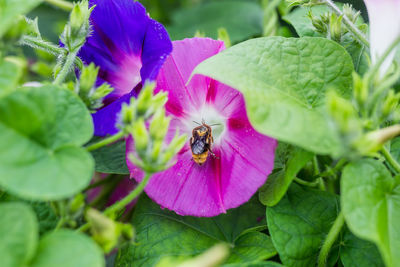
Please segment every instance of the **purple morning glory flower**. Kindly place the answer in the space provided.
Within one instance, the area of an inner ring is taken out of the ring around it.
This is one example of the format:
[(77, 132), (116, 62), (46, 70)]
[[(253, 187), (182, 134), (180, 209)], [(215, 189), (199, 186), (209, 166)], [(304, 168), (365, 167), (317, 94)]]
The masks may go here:
[[(207, 217), (214, 216), (236, 207), (248, 201), (258, 188), (264, 184), (273, 167), (275, 149), (277, 145), (277, 141), (256, 131), (249, 122), (246, 111), (244, 97), (239, 91), (210, 78), (200, 75), (196, 75), (189, 81), (190, 74), (200, 62), (218, 53), (224, 49), (224, 43), (207, 38), (193, 38), (173, 42), (173, 51), (161, 69), (157, 79), (155, 92), (163, 91), (168, 93), (168, 101), (166, 105), (166, 114), (172, 118), (167, 134), (166, 141), (170, 142), (177, 130), (191, 137), (192, 131), (201, 121), (212, 126), (213, 143), (212, 150), (215, 156), (209, 154), (204, 164), (197, 164), (192, 158), (192, 153), (189, 139), (176, 158), (176, 164), (166, 170), (153, 175), (145, 189), (147, 195), (163, 207), (173, 210), (178, 214)], [(131, 175), (138, 183), (143, 177), (143, 171), (127, 160)], [(128, 137), (127, 146), (127, 155), (136, 153), (133, 139)]]
[(117, 115), (121, 108), (121, 104), (128, 101), (133, 96), (137, 96), (143, 83), (148, 80), (155, 80), (160, 69), (167, 57), (172, 52), (172, 43), (164, 27), (158, 22), (150, 18), (145, 9), (141, 4), (132, 0), (91, 0), (90, 5), (96, 5), (91, 15), (90, 20), (92, 27), (92, 33), (88, 38), (79, 55), (86, 64), (93, 63), (100, 67), (97, 84), (106, 82), (112, 85), (115, 90), (103, 100), (105, 106), (92, 115), (95, 127), (95, 135), (100, 136), (117, 133)]

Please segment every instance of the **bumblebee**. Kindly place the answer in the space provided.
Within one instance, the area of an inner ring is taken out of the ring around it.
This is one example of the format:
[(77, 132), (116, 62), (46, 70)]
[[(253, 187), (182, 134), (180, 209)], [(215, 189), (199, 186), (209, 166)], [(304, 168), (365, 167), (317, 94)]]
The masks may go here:
[(194, 128), (192, 132), (192, 136), (190, 139), (190, 145), (192, 153), (192, 158), (199, 166), (203, 165), (206, 161), (209, 153), (215, 157), (215, 155), (212, 151), (211, 148), (214, 140), (213, 139), (211, 126), (207, 125), (204, 121), (199, 126)]

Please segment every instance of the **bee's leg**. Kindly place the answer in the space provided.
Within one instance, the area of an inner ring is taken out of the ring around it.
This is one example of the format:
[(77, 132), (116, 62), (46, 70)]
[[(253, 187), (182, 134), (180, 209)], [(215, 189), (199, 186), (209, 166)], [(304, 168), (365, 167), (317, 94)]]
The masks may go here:
[(212, 152), (211, 148), (208, 148), (208, 150), (213, 157), (213, 158), (218, 159), (220, 158), (218, 157)]

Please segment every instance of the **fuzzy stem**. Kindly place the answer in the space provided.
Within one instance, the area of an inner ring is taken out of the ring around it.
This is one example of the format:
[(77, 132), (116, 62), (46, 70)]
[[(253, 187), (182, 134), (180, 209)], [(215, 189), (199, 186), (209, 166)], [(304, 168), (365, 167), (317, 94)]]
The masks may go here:
[(36, 37), (25, 35), (20, 39), (20, 44), (29, 46), (36, 49), (39, 49), (46, 52), (54, 55), (57, 56), (64, 53), (64, 50), (58, 46), (53, 44), (54, 43), (47, 42), (40, 38), (41, 37)]
[(330, 250), (332, 246), (336, 240), (345, 222), (343, 213), (341, 212), (340, 212), (337, 217), (328, 234), (322, 246), (318, 259), (318, 267), (325, 267)]
[(131, 202), (141, 193), (142, 193), (144, 189), (151, 177), (151, 173), (146, 172), (146, 174), (142, 181), (138, 184), (134, 190), (121, 200), (109, 207), (104, 211), (104, 214), (108, 216), (116, 213), (120, 211)]
[(384, 145), (383, 148), (381, 150), (382, 153), (388, 163), (395, 169), (397, 173), (400, 173), (400, 165), (393, 157), (389, 151)]
[(87, 148), (86, 146), (86, 150), (90, 152), (91, 151), (98, 149), (109, 144), (113, 143), (122, 138), (125, 134), (123, 131), (121, 131), (116, 134), (106, 138), (98, 142), (88, 146)]
[(324, 0), (324, 1), (338, 16), (342, 16), (344, 24), (346, 25), (348, 29), (361, 43), (367, 47), (371, 46), (370, 45), (369, 42), (362, 32), (358, 29), (356, 25), (352, 22), (350, 20), (335, 4), (333, 1), (329, 0)]
[(63, 83), (66, 78), (68, 74), (72, 69), (74, 64), (77, 53), (78, 52), (70, 52), (67, 56), (64, 64), (53, 83), (53, 84), (57, 85), (61, 85)]
[(72, 11), (73, 7), (73, 3), (68, 2), (63, 0), (44, 0), (44, 1), (53, 6), (61, 9), (68, 12)]

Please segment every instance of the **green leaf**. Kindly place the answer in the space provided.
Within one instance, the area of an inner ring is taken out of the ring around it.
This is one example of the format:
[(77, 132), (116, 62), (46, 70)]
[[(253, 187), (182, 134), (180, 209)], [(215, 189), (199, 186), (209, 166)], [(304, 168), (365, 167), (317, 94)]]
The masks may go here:
[(271, 258), (277, 254), (276, 250), (273, 245), (271, 239), (268, 235), (258, 232), (250, 232), (240, 236), (236, 239), (234, 243), (234, 247), (231, 252), (231, 254), (227, 262), (229, 263), (240, 262), (252, 262), (256, 260), (261, 260)]
[(98, 267), (105, 266), (105, 262), (102, 251), (93, 240), (83, 234), (70, 230), (58, 230), (58, 231), (47, 234), (40, 240), (36, 256), (33, 260), (30, 266), (33, 267), (53, 267), (55, 266), (72, 267), (82, 266), (87, 267)]
[[(264, 210), (263, 206), (254, 198), (249, 202), (238, 208), (231, 210), (226, 214), (211, 218), (201, 218), (186, 216), (178, 216), (174, 212), (161, 208), (144, 195), (137, 204), (132, 223), (135, 227), (137, 235), (135, 240), (138, 243), (121, 250), (117, 258), (117, 262), (116, 266), (153, 266), (163, 258), (168, 256), (179, 257), (193, 257), (203, 252), (217, 243), (226, 242), (232, 244), (231, 257), (227, 260), (230, 262), (239, 262), (254, 261), (266, 259), (276, 254), (268, 236), (264, 234), (255, 232), (257, 230), (265, 229)], [(246, 231), (249, 227), (254, 229)], [(261, 245), (260, 242), (266, 242)]]
[(89, 183), (93, 174), (94, 162), (90, 154), (80, 147), (92, 137), (93, 127), (90, 114), (78, 97), (69, 91), (50, 86), (45, 86), (40, 88), (24, 88), (0, 99), (0, 185), (7, 190), (20, 197), (35, 200), (56, 200), (71, 196), (86, 187)]
[(56, 226), (59, 219), (58, 218), (48, 203), (40, 202), (32, 202), (34, 203), (30, 203), (31, 206), (35, 212), (38, 220), (39, 226), (39, 232), (40, 236), (49, 231), (54, 229)]
[(91, 152), (95, 160), (96, 165), (95, 167), (97, 172), (105, 173), (120, 174), (129, 174), (129, 170), (126, 164), (126, 141), (120, 141), (118, 142), (98, 149)]
[(43, 1), (41, 0), (0, 0), (0, 39), (7, 30), (11, 27), (18, 17), (20, 15), (24, 15), (37, 6)]
[(21, 77), (22, 73), (22, 71), (21, 67), (14, 63), (7, 60), (4, 60), (0, 58), (0, 97), (12, 91), (17, 86), (18, 82)]
[(350, 229), (355, 235), (373, 242), (377, 245), (387, 266), (400, 266), (400, 187), (390, 173), (382, 163), (372, 159), (363, 159), (348, 164), (344, 169), (341, 181), (341, 189), (342, 191), (341, 200), (343, 212), (347, 223)]
[(341, 240), (340, 254), (340, 258), (342, 263), (344, 267), (362, 266), (375, 267), (384, 267), (381, 257), (378, 250), (374, 244), (364, 240), (360, 239), (353, 235), (350, 231), (346, 229), (344, 233), (343, 240)]
[(34, 255), (37, 243), (38, 235), (37, 236), (38, 227), (34, 212), (25, 204), (14, 202), (4, 203), (0, 204), (0, 237), (1, 235), (0, 244), (0, 252), (1, 266), (5, 267), (9, 267), (13, 266), (17, 267), (26, 265), (28, 262)]
[(216, 39), (218, 38), (218, 29), (224, 27), (227, 31), (232, 42), (238, 42), (252, 37), (261, 35), (263, 28), (263, 12), (260, 6), (254, 2), (235, 0), (219, 0), (221, 1), (210, 2), (195, 6), (191, 8), (178, 10), (172, 17), (172, 24), (168, 27), (168, 31), (172, 39), (179, 40), (185, 38), (193, 37), (197, 31), (204, 34), (209, 37)]
[[(322, 34), (317, 32), (312, 24), (311, 19), (307, 16), (310, 9), (314, 17), (319, 17), (324, 14), (332, 11), (328, 6), (324, 5), (315, 5), (317, 6), (307, 7), (301, 6), (297, 8), (293, 11), (283, 17), (283, 19), (294, 27), (297, 33), (301, 37), (324, 37)], [(350, 33), (346, 33), (343, 37), (341, 44), (348, 52), (352, 57), (356, 72), (365, 73), (369, 66), (368, 59), (368, 50), (362, 45), (353, 39), (352, 35)], [(356, 24), (359, 25), (364, 24), (362, 17), (360, 16)], [(342, 4), (338, 2), (338, 5), (341, 9)]]
[(284, 265), (287, 266), (308, 267), (316, 264), (319, 251), (325, 238), (337, 216), (339, 208), (339, 202), (336, 196), (323, 191), (304, 188), (296, 184), (292, 184), (286, 195), (276, 206), (267, 208), (267, 216), (268, 228), (273, 242)]
[(265, 205), (269, 206), (273, 206), (277, 204), (282, 198), (285, 194), (293, 180), (297, 174), (305, 165), (308, 162), (312, 159), (313, 155), (314, 154), (299, 148), (287, 146), (288, 154), (282, 167), (278, 170), (273, 173), (268, 177), (267, 181), (259, 190), (259, 198), (261, 202)]
[(241, 263), (225, 264), (221, 266), (223, 267), (284, 267), (284, 266), (276, 262), (269, 261), (265, 261), (263, 262), (245, 263)]
[(266, 37), (249, 40), (234, 46), (200, 63), (193, 73), (203, 74), (235, 88), (243, 93), (246, 101), (247, 113), (252, 124), (258, 131), (282, 141), (299, 146), (307, 150), (322, 154), (336, 154), (340, 152), (341, 145), (335, 131), (325, 113), (325, 92), (333, 87), (341, 96), (349, 98), (351, 94), (353, 65), (350, 57), (343, 47), (334, 42), (321, 38), (313, 38), (307, 37), (299, 38)]
[(392, 155), (395, 159), (395, 160), (400, 161), (400, 137), (395, 137), (391, 142), (390, 151)]

